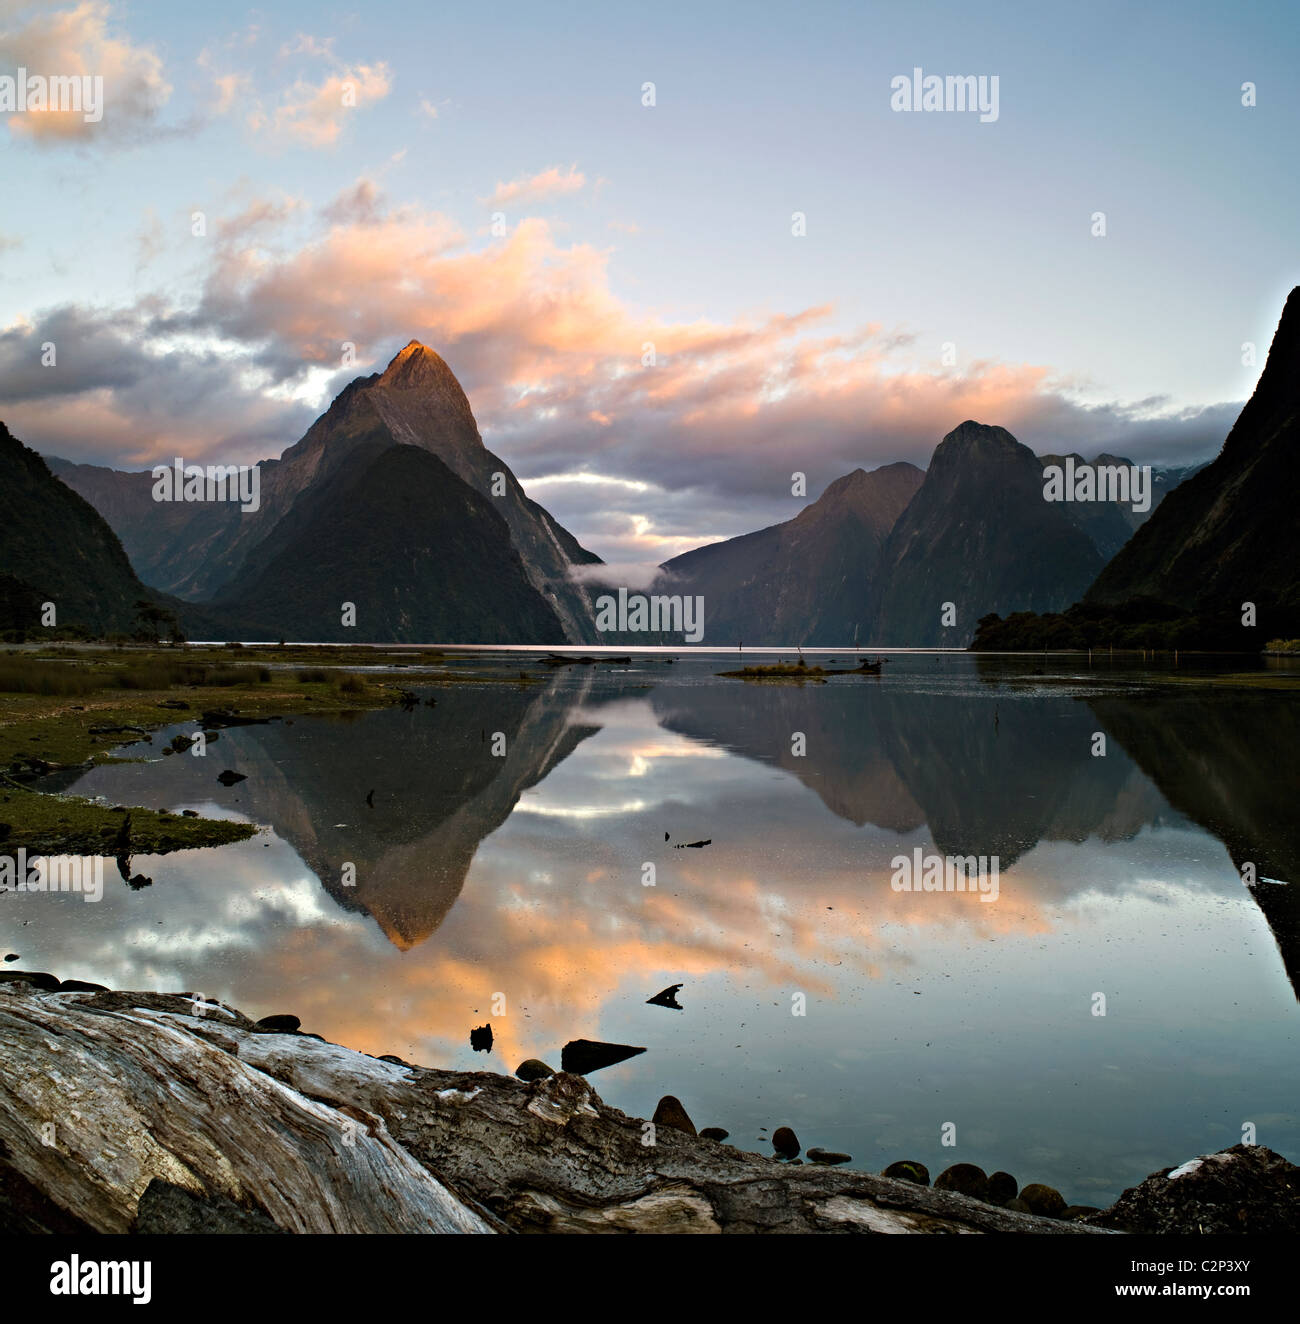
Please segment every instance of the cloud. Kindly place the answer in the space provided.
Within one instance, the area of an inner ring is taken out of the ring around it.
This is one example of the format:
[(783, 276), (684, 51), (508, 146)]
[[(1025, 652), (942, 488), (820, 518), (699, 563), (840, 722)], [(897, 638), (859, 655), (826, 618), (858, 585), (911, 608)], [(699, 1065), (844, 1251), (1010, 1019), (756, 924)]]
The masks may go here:
[(55, 111), (15, 113), (7, 116), (12, 135), (41, 146), (75, 143), (91, 140), (123, 143), (151, 136), (173, 89), (164, 76), (162, 61), (154, 51), (109, 33), (110, 6), (102, 0), (85, 0), (72, 8), (31, 15), (19, 29), (0, 32), (0, 65), (25, 67), (31, 75), (102, 77), (104, 93), (103, 116), (98, 122), (88, 122), (80, 111)]
[[(170, 452), (188, 457), (229, 456), (228, 462), (252, 462), (283, 449), (285, 439), (302, 435), (313, 414), (304, 404), (268, 397), (249, 376), (250, 362), (237, 351), (161, 339), (156, 330), (157, 311), (146, 302), (134, 310), (103, 311), (66, 306), (49, 310), (36, 320), (0, 329), (0, 417), (20, 439), (47, 454), (122, 467), (141, 467)], [(42, 345), (54, 345), (55, 365), (42, 366)]]
[(586, 185), (585, 176), (577, 170), (576, 165), (571, 165), (566, 173), (556, 167), (552, 167), (533, 176), (521, 178), (509, 183), (499, 183), (490, 197), (480, 200), (491, 206), (501, 207), (510, 204), (536, 203), (551, 197), (561, 196), (579, 191)]
[(341, 193), (322, 209), (321, 213), (331, 224), (348, 226), (372, 224), (381, 219), (384, 213), (384, 198), (374, 181), (368, 178), (362, 178), (355, 185)]
[(388, 65), (382, 61), (374, 64), (342, 67), (316, 83), (299, 77), (285, 92), (279, 104), (269, 112), (259, 106), (250, 113), (247, 124), (256, 133), (268, 132), (272, 138), (314, 148), (331, 147), (338, 141), (347, 115), (354, 109), (373, 104), (389, 95), (392, 84)]
[[(559, 241), (546, 221), (526, 217), (501, 241), (474, 241), (447, 215), (414, 207), (390, 208), (374, 181), (363, 177), (314, 214), (293, 211), (308, 228), (282, 226), (291, 204), (262, 197), (214, 225), (201, 287), (184, 301), (155, 297), (123, 312), (59, 309), (0, 335), (0, 412), (31, 445), (141, 463), (175, 451), (172, 431), (197, 447), (264, 444), (258, 459), (297, 441), (311, 415), (355, 375), (378, 369), (413, 336), (439, 349), (466, 388), (486, 441), (565, 525), (602, 556), (631, 567), (653, 565), (693, 546), (790, 518), (806, 503), (791, 495), (791, 474), (805, 472), (809, 498), (849, 470), (905, 459), (924, 467), (939, 440), (965, 418), (1002, 425), (1036, 451), (1113, 451), (1141, 462), (1205, 457), (1218, 449), (1239, 407), (1233, 403), (1180, 411), (1159, 400), (1081, 404), (1076, 384), (1045, 365), (975, 362), (960, 372), (920, 359), (909, 330), (872, 323), (844, 329), (830, 306), (688, 321), (625, 302), (610, 289), (607, 249)], [(53, 377), (39, 368), (39, 344), (58, 335), (61, 367)], [(185, 399), (184, 372), (194, 371), (203, 408)], [(355, 344), (359, 365), (342, 368), (340, 345)]]

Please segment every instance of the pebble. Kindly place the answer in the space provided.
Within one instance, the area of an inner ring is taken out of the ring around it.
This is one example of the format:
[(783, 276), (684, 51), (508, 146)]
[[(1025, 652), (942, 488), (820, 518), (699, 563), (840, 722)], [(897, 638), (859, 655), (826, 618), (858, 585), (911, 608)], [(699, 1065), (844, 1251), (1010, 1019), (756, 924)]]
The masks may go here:
[(891, 1179), (907, 1181), (924, 1186), (930, 1186), (930, 1175), (927, 1167), (920, 1162), (908, 1160), (893, 1162), (884, 1169), (881, 1175)]
[(1019, 1199), (1034, 1213), (1044, 1217), (1059, 1218), (1066, 1208), (1066, 1202), (1059, 1192), (1053, 1188), (1039, 1183), (1031, 1183), (1020, 1192)]
[(291, 1014), (275, 1014), (260, 1019), (255, 1023), (258, 1028), (279, 1032), (295, 1032), (299, 1030), (301, 1023), (299, 1018)]
[(987, 1174), (975, 1164), (960, 1163), (951, 1166), (940, 1173), (934, 1182), (934, 1189), (953, 1191), (983, 1201), (988, 1201), (989, 1181)]
[(772, 1136), (772, 1144), (777, 1154), (788, 1159), (793, 1158), (799, 1154), (801, 1146), (796, 1135), (790, 1127), (782, 1126), (776, 1129)]
[(695, 1127), (681, 1102), (673, 1095), (661, 1097), (652, 1118), (653, 1123), (657, 1126), (669, 1127), (693, 1136), (697, 1134)]
[(988, 1199), (991, 1204), (1005, 1205), (1018, 1195), (1019, 1189), (1017, 1180), (1009, 1173), (999, 1170), (990, 1175), (988, 1185)]

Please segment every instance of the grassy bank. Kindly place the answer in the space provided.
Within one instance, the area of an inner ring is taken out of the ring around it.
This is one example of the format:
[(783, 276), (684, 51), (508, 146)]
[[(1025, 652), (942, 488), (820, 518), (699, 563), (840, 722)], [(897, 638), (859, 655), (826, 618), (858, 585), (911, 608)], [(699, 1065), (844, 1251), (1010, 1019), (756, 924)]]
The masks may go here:
[[(404, 650), (395, 658), (375, 649), (271, 647), (112, 648), (82, 645), (10, 650), (0, 654), (0, 850), (26, 849), (38, 853), (111, 854), (124, 816), (114, 808), (73, 796), (41, 792), (41, 778), (50, 773), (122, 760), (111, 751), (129, 745), (125, 758), (161, 756), (150, 735), (160, 727), (199, 719), (204, 712), (219, 710), (250, 716), (363, 710), (397, 703), (408, 686), (473, 682), (533, 683), (516, 669), (490, 667), (469, 677), (451, 672), (435, 650)], [(129, 807), (131, 816), (130, 839), (133, 853), (158, 853), (232, 841), (253, 835), (253, 826)], [(393, 672), (359, 674), (348, 668), (392, 663)]]

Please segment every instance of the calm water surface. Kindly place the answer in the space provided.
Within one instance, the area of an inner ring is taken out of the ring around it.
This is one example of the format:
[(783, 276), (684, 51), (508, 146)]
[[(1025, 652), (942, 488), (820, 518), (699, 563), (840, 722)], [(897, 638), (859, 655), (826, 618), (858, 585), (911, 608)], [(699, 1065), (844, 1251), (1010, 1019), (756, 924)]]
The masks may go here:
[[(1300, 1155), (1294, 883), (1300, 868), (1294, 765), (1300, 729), (1289, 694), (1176, 687), (1076, 662), (895, 655), (880, 679), (842, 678), (825, 685), (749, 685), (715, 676), (736, 658), (680, 653), (616, 667), (565, 667), (534, 686), (467, 684), (431, 690), (437, 705), (223, 730), (205, 758), (159, 756), (175, 726), (122, 753), (149, 761), (91, 770), (72, 789), (117, 802), (248, 818), (264, 828), (247, 843), (133, 861), (154, 884), (132, 892), (109, 864), (104, 901), (11, 895), (0, 908), (0, 941), (23, 965), (127, 988), (203, 991), (257, 1016), (287, 1011), (333, 1041), (430, 1065), (508, 1071), (532, 1055), (558, 1066), (562, 1043), (579, 1037), (645, 1045), (646, 1054), (592, 1076), (602, 1098), (633, 1115), (649, 1116), (662, 1093), (677, 1094), (698, 1126), (723, 1126), (740, 1147), (767, 1151), (770, 1130), (791, 1124), (803, 1143), (847, 1151), (868, 1170), (910, 1156), (933, 1171), (962, 1160), (1057, 1186), (1071, 1202), (1103, 1205), (1151, 1171), (1238, 1142), (1251, 1122), (1261, 1144)], [(1000, 857), (1000, 896), (893, 891), (891, 859), (916, 849)], [(645, 1005), (645, 998), (680, 981), (682, 1012)], [(490, 1020), (496, 1040), (490, 1055), (470, 1050), (469, 1029)], [(249, 777), (228, 791), (215, 778), (227, 766)], [(1275, 882), (1243, 887), (1244, 861)], [(939, 1144), (943, 1124), (956, 1125), (956, 1147)]]

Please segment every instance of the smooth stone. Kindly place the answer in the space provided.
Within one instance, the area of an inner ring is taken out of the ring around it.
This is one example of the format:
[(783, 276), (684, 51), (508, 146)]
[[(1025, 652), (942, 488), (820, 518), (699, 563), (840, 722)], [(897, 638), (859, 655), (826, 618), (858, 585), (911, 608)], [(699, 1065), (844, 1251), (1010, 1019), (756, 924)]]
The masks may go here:
[(46, 972), (12, 971), (0, 972), (0, 982), (17, 983), (27, 983), (38, 989), (49, 991), (56, 990), (61, 986), (58, 978)]
[(379, 1060), (402, 1066), (410, 1066), (407, 1062), (399, 1056), (392, 1054), (379, 1055)]
[(953, 1191), (983, 1201), (988, 1200), (989, 1180), (987, 1174), (975, 1164), (960, 1163), (951, 1166), (940, 1173), (934, 1182), (934, 1189)]
[(1091, 1214), (1100, 1213), (1099, 1207), (1079, 1205), (1069, 1205), (1062, 1212), (1060, 1216), (1061, 1220), (1075, 1220)]
[(988, 1202), (999, 1205), (1005, 1205), (1011, 1200), (1017, 1197), (1019, 1190), (1017, 1179), (1009, 1173), (999, 1170), (990, 1175), (988, 1182)]
[(840, 1152), (826, 1150), (815, 1146), (807, 1151), (806, 1156), (811, 1162), (826, 1165), (835, 1165), (851, 1162), (851, 1155)]
[(801, 1147), (796, 1135), (790, 1127), (782, 1126), (776, 1129), (772, 1136), (772, 1143), (777, 1154), (787, 1158), (792, 1158), (798, 1155)]
[(544, 1061), (534, 1058), (524, 1060), (517, 1068), (515, 1074), (518, 1079), (527, 1082), (543, 1079), (554, 1075), (556, 1073)]
[(301, 1023), (299, 1018), (291, 1014), (277, 1014), (262, 1018), (255, 1023), (258, 1028), (280, 1032), (294, 1032), (299, 1030)]
[(1031, 1183), (1020, 1192), (1019, 1198), (1032, 1212), (1044, 1217), (1059, 1218), (1066, 1207), (1066, 1202), (1059, 1192), (1053, 1188), (1039, 1183)]
[(698, 1133), (701, 1137), (710, 1139), (720, 1143), (726, 1140), (730, 1133), (725, 1129), (714, 1127), (709, 1127), (701, 1130)]
[(1025, 1213), (1031, 1213), (1033, 1212), (1025, 1202), (1018, 1197), (1011, 1200), (1004, 1206), (1007, 1210)]
[(881, 1175), (887, 1178), (906, 1181), (923, 1186), (930, 1186), (930, 1175), (927, 1167), (923, 1164), (916, 1161), (904, 1160), (892, 1163), (884, 1169)]
[(693, 1136), (697, 1134), (696, 1128), (680, 1101), (673, 1095), (661, 1097), (652, 1118), (653, 1123), (657, 1126), (669, 1127)]
[(105, 992), (110, 991), (106, 986), (96, 983), (72, 979), (63, 981), (60, 986), (60, 992)]

